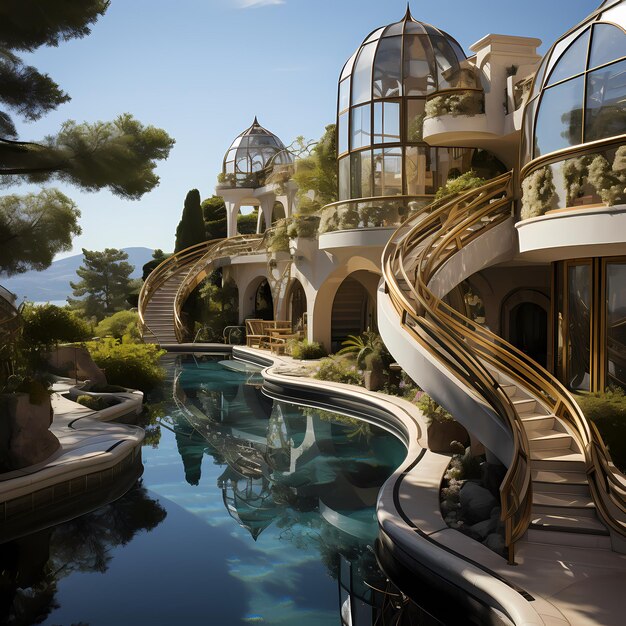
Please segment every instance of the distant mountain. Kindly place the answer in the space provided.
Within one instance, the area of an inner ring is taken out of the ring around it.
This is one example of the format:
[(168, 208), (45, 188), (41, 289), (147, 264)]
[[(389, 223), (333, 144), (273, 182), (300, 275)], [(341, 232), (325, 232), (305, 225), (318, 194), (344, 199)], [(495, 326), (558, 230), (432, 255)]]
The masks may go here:
[[(59, 303), (73, 294), (69, 282), (79, 280), (76, 271), (83, 262), (83, 255), (79, 254), (55, 261), (48, 269), (39, 272), (31, 271), (9, 278), (0, 277), (0, 284), (4, 287), (18, 296), (18, 302), (25, 298), (30, 301), (37, 302), (52, 302)], [(142, 274), (142, 266), (152, 258), (153, 250), (143, 247), (130, 247), (122, 249), (128, 254), (128, 262), (136, 267), (130, 277), (139, 279)]]

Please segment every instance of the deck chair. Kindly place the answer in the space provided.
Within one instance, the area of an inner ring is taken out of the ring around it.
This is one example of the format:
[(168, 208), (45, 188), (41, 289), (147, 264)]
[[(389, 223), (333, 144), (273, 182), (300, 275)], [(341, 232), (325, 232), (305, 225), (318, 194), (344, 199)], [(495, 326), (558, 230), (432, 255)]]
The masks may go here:
[(260, 348), (267, 344), (270, 338), (268, 334), (265, 332), (264, 325), (264, 320), (258, 319), (245, 319), (246, 327), (246, 345), (249, 347), (256, 347)]

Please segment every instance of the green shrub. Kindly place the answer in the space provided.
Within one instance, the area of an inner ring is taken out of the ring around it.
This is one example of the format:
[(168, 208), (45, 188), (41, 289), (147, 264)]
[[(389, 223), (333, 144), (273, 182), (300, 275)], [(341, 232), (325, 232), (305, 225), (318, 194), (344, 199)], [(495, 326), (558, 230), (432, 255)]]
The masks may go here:
[(418, 408), (422, 411), (429, 424), (435, 421), (440, 422), (453, 421), (453, 416), (427, 394), (423, 393), (420, 397), (417, 403)]
[(626, 396), (621, 388), (614, 388), (602, 393), (576, 394), (576, 400), (586, 418), (594, 422), (610, 452), (613, 462), (622, 472), (626, 471)]
[(98, 341), (93, 341), (86, 344), (95, 363), (104, 370), (109, 384), (118, 385), (147, 392), (163, 381), (165, 375), (158, 363), (159, 358), (166, 353), (153, 344), (129, 343), (123, 343), (115, 339), (105, 339)]
[(22, 310), (23, 322), (23, 341), (30, 346), (49, 346), (56, 343), (82, 341), (92, 336), (91, 330), (88, 324), (67, 308), (49, 304), (38, 306), (29, 303)]
[(315, 376), (317, 379), (335, 382), (358, 385), (362, 385), (362, 375), (355, 365), (349, 365), (346, 360), (329, 357), (322, 360)]
[(447, 196), (457, 194), (465, 191), (483, 186), (486, 180), (476, 175), (475, 171), (471, 170), (461, 175), (456, 178), (448, 179), (444, 185), (438, 189), (434, 199), (438, 200)]
[(125, 310), (116, 312), (112, 315), (107, 317), (100, 321), (94, 330), (95, 335), (99, 337), (106, 337), (111, 336), (121, 340), (126, 334), (132, 341), (140, 341), (140, 336), (138, 324), (140, 320), (136, 311)]
[(313, 238), (317, 235), (320, 219), (320, 218), (314, 215), (308, 215), (296, 214), (290, 222), (287, 228), (287, 234), (289, 238), (303, 237), (304, 238)]
[(437, 117), (445, 115), (457, 116), (460, 115), (475, 116), (473, 115), (484, 113), (484, 96), (482, 92), (470, 91), (466, 91), (437, 96), (428, 100), (425, 107), (425, 117)]
[(526, 177), (522, 182), (522, 204), (520, 216), (522, 220), (540, 216), (556, 206), (556, 194), (552, 170), (549, 166), (545, 166), (538, 169)]
[(310, 342), (306, 339), (298, 340), (291, 342), (289, 347), (290, 349), (291, 356), (296, 359), (305, 360), (318, 359), (326, 356), (327, 354), (326, 350), (317, 342)]
[(119, 401), (113, 398), (108, 398), (97, 396), (93, 396), (84, 394), (77, 397), (76, 402), (90, 409), (95, 411), (99, 411), (107, 408), (115, 404), (119, 404)]
[(285, 220), (280, 220), (270, 235), (267, 247), (268, 251), (273, 252), (289, 252), (289, 239)]

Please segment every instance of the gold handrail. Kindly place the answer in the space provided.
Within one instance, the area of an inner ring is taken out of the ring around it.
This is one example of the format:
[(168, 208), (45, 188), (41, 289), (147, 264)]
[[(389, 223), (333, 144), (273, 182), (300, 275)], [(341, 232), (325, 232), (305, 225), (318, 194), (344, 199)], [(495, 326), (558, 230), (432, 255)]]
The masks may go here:
[(218, 258), (242, 256), (265, 252), (265, 244), (270, 235), (272, 229), (268, 229), (264, 234), (240, 235), (218, 241), (208, 248), (193, 264), (180, 284), (174, 300), (174, 324), (176, 337), (179, 342), (184, 341), (185, 330), (181, 315), (183, 305), (191, 293), (204, 279), (210, 272), (213, 264)]
[[(591, 492), (602, 517), (611, 528), (625, 535), (625, 521), (616, 518), (611, 509), (626, 512), (624, 497), (626, 481), (611, 463), (609, 453), (594, 425), (588, 423), (574, 399), (558, 380), (519, 350), (493, 333), (459, 313), (432, 293), (429, 288), (432, 278), (454, 254), (482, 234), (510, 217), (512, 174), (508, 173), (490, 181), (482, 187), (432, 204), (407, 221), (392, 239), (383, 253), (383, 273), (387, 292), (405, 327), (416, 340), (475, 391), (507, 422), (513, 436), (514, 452), (513, 459), (500, 488), (502, 511), (510, 563), (513, 559), (515, 543), (529, 526), (532, 488), (530, 477), (529, 448), (523, 425), (513, 406), (483, 363), (489, 363), (504, 372), (548, 407), (555, 415), (569, 424), (584, 451)], [(409, 255), (413, 255), (414, 277), (408, 275)]]
[(154, 335), (145, 322), (145, 315), (147, 307), (151, 299), (159, 288), (171, 277), (197, 261), (201, 257), (212, 247), (223, 240), (219, 239), (200, 243), (182, 250), (166, 259), (157, 266), (150, 274), (144, 283), (139, 294), (138, 307), (138, 313), (142, 332), (150, 332)]

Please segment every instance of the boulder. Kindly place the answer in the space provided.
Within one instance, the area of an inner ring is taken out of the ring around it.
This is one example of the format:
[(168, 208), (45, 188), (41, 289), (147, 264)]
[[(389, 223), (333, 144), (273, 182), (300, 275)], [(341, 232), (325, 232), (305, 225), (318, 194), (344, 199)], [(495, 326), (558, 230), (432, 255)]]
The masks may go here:
[(501, 534), (497, 533), (493, 533), (488, 535), (483, 544), (484, 545), (493, 551), (503, 556), (506, 552), (506, 548), (505, 544), (504, 539)]
[(7, 403), (11, 434), (8, 447), (8, 461), (11, 469), (18, 469), (37, 464), (47, 459), (59, 448), (60, 444), (54, 434), (48, 430), (51, 423), (52, 411), (49, 396), (39, 404), (30, 403), (29, 395), (25, 393), (15, 393), (7, 397)]
[(93, 384), (100, 385), (106, 385), (107, 381), (104, 371), (97, 366), (92, 359), (88, 350), (84, 347), (64, 346), (59, 346), (46, 355), (47, 362), (57, 371), (67, 376), (81, 380), (89, 379)]
[(497, 521), (491, 518), (477, 523), (469, 527), (468, 530), (481, 541), (485, 540), (487, 536), (495, 531), (497, 527)]
[(460, 493), (460, 500), (463, 517), (469, 523), (474, 524), (481, 521), (489, 519), (492, 509), (499, 504), (492, 494), (488, 490), (474, 482), (467, 481), (463, 486)]

